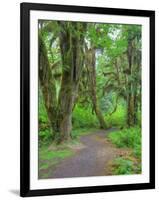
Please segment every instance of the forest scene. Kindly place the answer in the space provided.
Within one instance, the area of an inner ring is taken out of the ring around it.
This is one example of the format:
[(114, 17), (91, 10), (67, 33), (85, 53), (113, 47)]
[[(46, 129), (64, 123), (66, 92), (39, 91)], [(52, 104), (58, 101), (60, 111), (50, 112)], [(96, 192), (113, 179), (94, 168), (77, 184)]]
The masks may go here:
[(142, 45), (141, 40), (141, 30), (142, 26), (138, 25), (96, 23), (88, 22), (55, 21), (51, 20), (39, 20), (38, 25), (38, 57), (39, 61), (38, 110), (38, 179), (59, 178), (97, 176), (142, 174), (141, 162), (142, 158), (141, 151), (141, 120), (141, 99), (142, 95), (141, 80), (141, 73), (142, 69), (141, 62)]

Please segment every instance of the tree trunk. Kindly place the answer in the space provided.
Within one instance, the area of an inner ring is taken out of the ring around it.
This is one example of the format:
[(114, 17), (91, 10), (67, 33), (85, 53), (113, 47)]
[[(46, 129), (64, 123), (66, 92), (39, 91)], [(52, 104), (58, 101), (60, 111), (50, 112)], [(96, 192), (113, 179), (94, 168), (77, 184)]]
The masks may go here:
[(99, 106), (96, 92), (96, 63), (95, 50), (96, 49), (92, 48), (88, 50), (87, 51), (87, 59), (86, 64), (88, 68), (89, 72), (88, 71), (89, 75), (90, 85), (91, 97), (94, 111), (95, 111), (97, 118), (100, 124), (100, 128), (106, 129), (107, 127), (103, 116)]
[[(141, 76), (140, 77), (141, 69), (141, 52), (136, 50), (135, 54), (137, 54), (134, 57), (134, 63), (136, 67), (134, 70), (135, 80), (133, 84), (134, 90), (134, 124), (136, 125), (138, 122), (138, 116), (139, 106), (139, 102), (142, 102), (141, 101)], [(140, 99), (140, 101), (138, 100)]]
[(128, 89), (127, 104), (127, 123), (129, 127), (134, 125), (134, 96), (132, 88), (132, 55), (133, 57), (132, 52), (132, 41), (129, 41), (128, 44), (128, 48), (127, 52), (128, 62), (129, 71), (128, 78)]
[(136, 125), (138, 121), (138, 115), (137, 117), (138, 111), (138, 107), (137, 94), (137, 83), (135, 83), (135, 87), (134, 90), (135, 88), (134, 97), (134, 125)]
[(127, 118), (127, 123), (129, 127), (134, 125), (134, 96), (133, 96), (129, 94), (128, 97), (128, 102), (127, 115), (128, 115)]
[(52, 75), (50, 65), (48, 60), (46, 47), (41, 34), (39, 32), (39, 72), (40, 84), (44, 100), (45, 105), (48, 116), (49, 121), (52, 129), (52, 131), (54, 134), (57, 128), (56, 123), (56, 109), (57, 105), (56, 94), (56, 90), (53, 76)]
[(58, 126), (60, 131), (60, 135), (59, 142), (61, 142), (65, 140), (69, 140), (71, 138), (72, 122), (72, 112), (78, 92), (79, 82), (80, 79), (83, 66), (84, 54), (83, 55), (84, 34), (86, 27), (85, 23), (65, 22), (60, 22), (61, 32), (59, 37), (60, 41), (60, 45), (62, 60), (62, 78), (61, 87), (59, 95), (58, 106)]

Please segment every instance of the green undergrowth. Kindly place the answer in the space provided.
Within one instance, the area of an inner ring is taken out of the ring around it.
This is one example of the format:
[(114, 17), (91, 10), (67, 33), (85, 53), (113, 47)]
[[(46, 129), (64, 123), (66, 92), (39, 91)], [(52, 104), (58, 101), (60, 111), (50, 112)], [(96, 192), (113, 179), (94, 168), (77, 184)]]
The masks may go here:
[(141, 155), (141, 128), (139, 127), (133, 127), (131, 128), (123, 129), (119, 131), (115, 131), (109, 134), (108, 137), (114, 145), (115, 144), (117, 147), (122, 148), (122, 147), (131, 148), (133, 151), (133, 155), (140, 159)]
[(38, 125), (39, 123), (38, 137), (39, 147), (47, 145), (49, 145), (53, 138), (52, 137), (51, 129), (50, 128), (47, 114), (46, 109), (44, 103), (44, 101), (41, 90), (39, 88), (39, 98), (38, 105), (39, 103), (38, 110)]
[(39, 137), (38, 141), (39, 139), (39, 146), (41, 147), (42, 146), (46, 146), (47, 145), (48, 146), (51, 142), (53, 140), (53, 136), (49, 127), (47, 127), (44, 129), (39, 130), (38, 139)]
[(113, 162), (113, 169), (112, 167), (113, 174), (118, 175), (123, 175), (126, 174), (124, 175), (128, 174), (126, 175), (133, 174), (137, 174), (141, 173), (141, 164), (139, 163), (136, 162), (138, 161), (135, 161), (130, 158), (118, 157), (120, 158), (116, 158)]
[(83, 107), (79, 105), (76, 105), (75, 109), (74, 109), (72, 118), (73, 128), (76, 129), (94, 128), (98, 128), (99, 127), (99, 123), (94, 112), (93, 114), (92, 111), (90, 107)]
[(126, 125), (126, 110), (124, 106), (120, 105), (117, 107), (117, 109), (114, 113), (110, 114), (106, 114), (105, 117), (106, 122), (108, 127), (125, 127)]
[(115, 131), (109, 134), (108, 136), (109, 140), (119, 148), (126, 148), (130, 149), (131, 154), (130, 152), (129, 156), (124, 156), (117, 158), (113, 161), (112, 168), (113, 174), (136, 174), (141, 173), (141, 128), (139, 127), (131, 127), (133, 128), (129, 128), (118, 131)]

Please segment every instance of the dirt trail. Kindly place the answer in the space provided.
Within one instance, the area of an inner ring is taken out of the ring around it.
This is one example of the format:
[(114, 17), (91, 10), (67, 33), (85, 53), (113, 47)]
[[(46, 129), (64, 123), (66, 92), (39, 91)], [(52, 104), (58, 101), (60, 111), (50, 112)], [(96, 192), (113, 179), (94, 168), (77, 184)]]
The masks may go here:
[(81, 149), (77, 151), (76, 151), (75, 155), (69, 158), (67, 158), (60, 162), (49, 176), (49, 178), (56, 178), (75, 177), (96, 176), (100, 176), (107, 175), (108, 171), (108, 169), (107, 171), (108, 162), (112, 160), (117, 156), (116, 152), (116, 148), (115, 148), (110, 144), (106, 138), (106, 133), (113, 131), (112, 129), (107, 131), (100, 130), (86, 136), (82, 136), (80, 140), (81, 140), (81, 142), (84, 146), (85, 147)]

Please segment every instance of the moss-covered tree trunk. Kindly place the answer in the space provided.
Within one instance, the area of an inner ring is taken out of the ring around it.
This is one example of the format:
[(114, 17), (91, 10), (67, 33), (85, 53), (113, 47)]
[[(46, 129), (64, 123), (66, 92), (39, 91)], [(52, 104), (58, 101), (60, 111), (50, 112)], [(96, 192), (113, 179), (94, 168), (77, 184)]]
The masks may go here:
[(134, 125), (136, 125), (138, 121), (138, 115), (137, 117), (138, 111), (138, 107), (137, 94), (137, 80), (134, 84)]
[(139, 102), (141, 102), (141, 95), (140, 97), (141, 93), (141, 51), (137, 49), (136, 48), (134, 59), (133, 58), (135, 66), (134, 69), (133, 73), (135, 77), (133, 84), (134, 96), (134, 124), (136, 125), (138, 122), (138, 116), (139, 106)]
[(72, 124), (72, 112), (78, 92), (79, 83), (83, 66), (84, 55), (83, 51), (84, 37), (84, 33), (86, 28), (86, 24), (85, 23), (81, 23), (69, 22), (68, 23), (64, 22), (65, 23), (61, 22), (59, 24), (61, 28), (61, 31), (59, 36), (61, 53), (62, 61), (62, 76), (61, 87), (59, 95), (58, 106), (58, 124), (60, 136), (59, 138), (59, 142), (66, 141), (64, 140), (69, 140), (71, 136)]
[(49, 120), (52, 130), (53, 134), (55, 132), (57, 128), (56, 121), (56, 114), (57, 104), (56, 93), (56, 89), (54, 81), (54, 76), (53, 78), (47, 55), (47, 50), (41, 33), (39, 33), (39, 74), (40, 84), (42, 92), (44, 99), (44, 101)]
[(128, 41), (128, 46), (127, 53), (129, 73), (128, 74), (128, 84), (127, 89), (128, 93), (127, 100), (127, 122), (128, 126), (133, 126), (134, 124), (134, 92), (132, 86), (132, 68), (133, 52), (132, 41), (130, 41), (132, 40)]
[(100, 128), (106, 129), (107, 126), (100, 108), (99, 105), (97, 97), (96, 84), (96, 60), (95, 49), (93, 48), (89, 48), (91, 49), (87, 50), (87, 57), (86, 64), (89, 72), (88, 76), (89, 75), (90, 92), (90, 95), (92, 100), (93, 108), (95, 112), (100, 125)]

